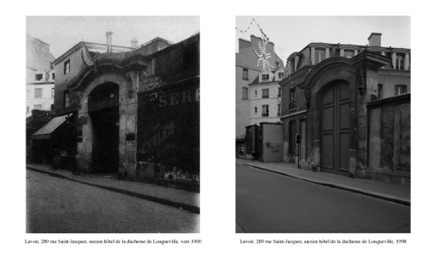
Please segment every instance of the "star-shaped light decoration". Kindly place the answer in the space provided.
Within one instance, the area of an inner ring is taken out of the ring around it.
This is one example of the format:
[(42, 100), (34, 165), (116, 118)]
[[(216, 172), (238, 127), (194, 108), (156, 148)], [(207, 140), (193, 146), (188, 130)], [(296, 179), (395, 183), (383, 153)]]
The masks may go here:
[(262, 41), (258, 42), (259, 50), (260, 50), (260, 54), (259, 54), (253, 49), (254, 52), (258, 58), (257, 68), (258, 67), (259, 67), (260, 62), (262, 62), (263, 70), (264, 71), (270, 71), (272, 66), (271, 65), (268, 59), (271, 58), (270, 53), (267, 53), (266, 50), (266, 46), (268, 42), (268, 39), (263, 39)]

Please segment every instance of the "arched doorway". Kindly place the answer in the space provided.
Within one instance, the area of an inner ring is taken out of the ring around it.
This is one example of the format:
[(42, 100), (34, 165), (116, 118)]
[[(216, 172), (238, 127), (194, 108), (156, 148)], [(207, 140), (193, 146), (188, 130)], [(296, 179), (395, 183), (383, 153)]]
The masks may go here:
[(94, 88), (88, 96), (88, 112), (92, 122), (92, 170), (95, 172), (113, 172), (118, 170), (119, 152), (119, 87), (116, 83), (106, 82)]
[(337, 174), (348, 175), (349, 171), (350, 133), (350, 92), (349, 83), (345, 81), (339, 80), (329, 84), (322, 90), (321, 131), (321, 170), (325, 172)]

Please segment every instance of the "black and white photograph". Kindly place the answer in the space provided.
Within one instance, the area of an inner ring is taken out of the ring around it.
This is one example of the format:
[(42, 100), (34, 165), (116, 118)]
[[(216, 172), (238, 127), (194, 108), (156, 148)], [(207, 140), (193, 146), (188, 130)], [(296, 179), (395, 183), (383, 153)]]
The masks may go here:
[(200, 195), (200, 44), (199, 17), (43, 17), (27, 16), (26, 22), (26, 232), (32, 233), (199, 233)]
[[(410, 17), (403, 16), (353, 17), (250, 17), (236, 18), (236, 161), (236, 233), (411, 233), (411, 228), (411, 78)], [(294, 28), (288, 32), (282, 28)]]
[(398, 0), (353, 2), (343, 0), (323, 1), (234, 1), (212, 2), (195, 0), (139, 1), (17, 1), (4, 4), (1, 27), (2, 75), (3, 100), (2, 104), (1, 155), (2, 167), (0, 263), (76, 263), (169, 263), (173, 264), (236, 263), (354, 263), (358, 264), (431, 262), (435, 223), (433, 188), (436, 184), (433, 174), (434, 125), (433, 44), (436, 40), (432, 30), (436, 23), (431, 4)]

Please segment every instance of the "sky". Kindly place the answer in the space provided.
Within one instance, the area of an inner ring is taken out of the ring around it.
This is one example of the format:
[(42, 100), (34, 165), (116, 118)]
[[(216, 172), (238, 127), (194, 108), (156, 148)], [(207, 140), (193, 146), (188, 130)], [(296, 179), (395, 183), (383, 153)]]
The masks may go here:
[(188, 38), (199, 31), (199, 16), (186, 17), (178, 16), (153, 17), (95, 16), (97, 17), (73, 16), (56, 17), (54, 16), (28, 16), (26, 19), (26, 33), (49, 44), (52, 55), (57, 58), (76, 44), (82, 41), (106, 44), (106, 32), (113, 31), (112, 44), (117, 45), (130, 47), (132, 38), (137, 38), (139, 46), (156, 37), (160, 37), (176, 43)]
[[(316, 16), (269, 16), (254, 17), (252, 16), (240, 16), (236, 18), (236, 50), (238, 49), (237, 44), (239, 38), (250, 40), (250, 35), (261, 36), (261, 32), (255, 22), (250, 27), (250, 22), (254, 19), (263, 31), (275, 45), (275, 51), (280, 58), (285, 61), (288, 56), (293, 52), (300, 51), (309, 43), (314, 42), (335, 43), (365, 45), (368, 44), (368, 38), (372, 32), (382, 33), (382, 46), (402, 48), (410, 48), (411, 42), (410, 16)], [(242, 33), (239, 31), (247, 31), (247, 32)]]

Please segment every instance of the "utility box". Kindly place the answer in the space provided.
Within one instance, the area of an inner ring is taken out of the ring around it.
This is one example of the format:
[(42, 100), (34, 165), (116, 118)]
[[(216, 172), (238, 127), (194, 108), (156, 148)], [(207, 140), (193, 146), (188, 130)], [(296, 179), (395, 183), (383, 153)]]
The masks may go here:
[(260, 134), (259, 138), (260, 148), (261, 154), (260, 152), (259, 160), (263, 162), (277, 162), (282, 161), (283, 155), (283, 129), (282, 124), (278, 123), (260, 123), (259, 134)]

